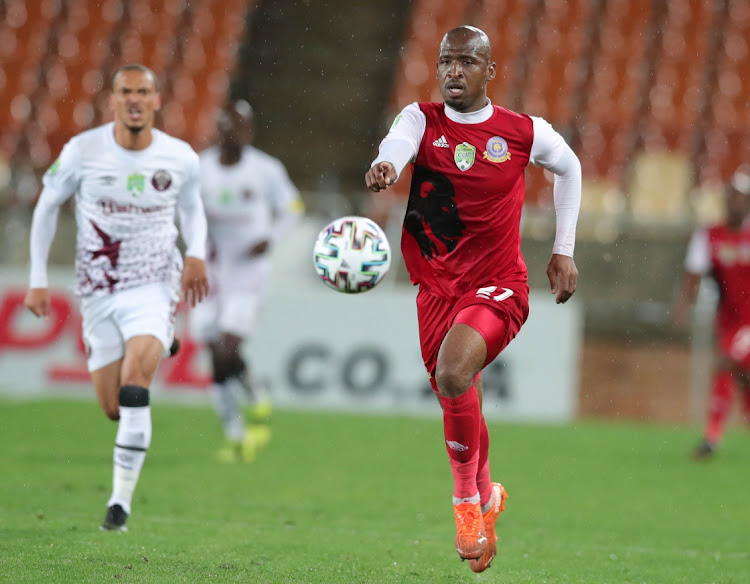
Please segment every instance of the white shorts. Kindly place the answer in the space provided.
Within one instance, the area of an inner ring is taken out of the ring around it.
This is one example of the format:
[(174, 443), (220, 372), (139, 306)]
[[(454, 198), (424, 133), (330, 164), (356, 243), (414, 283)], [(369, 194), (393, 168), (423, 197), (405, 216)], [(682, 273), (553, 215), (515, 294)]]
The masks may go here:
[(144, 335), (154, 336), (161, 342), (167, 355), (174, 338), (176, 309), (179, 299), (179, 293), (177, 288), (166, 283), (158, 282), (106, 295), (82, 298), (81, 305), (83, 339), (86, 346), (88, 358), (87, 363), (89, 371), (94, 371), (122, 358), (125, 353), (125, 343), (132, 337)]
[(260, 309), (266, 298), (266, 294), (231, 293), (213, 295), (189, 310), (190, 335), (196, 340), (203, 343), (213, 342), (223, 333), (229, 333), (244, 339), (252, 336)]
[(223, 333), (229, 333), (244, 339), (251, 337), (254, 332), (258, 315), (270, 291), (271, 263), (266, 257), (246, 261), (221, 264), (209, 262), (208, 267), (210, 290), (208, 298), (189, 311), (190, 334), (196, 340), (203, 343), (213, 342)]

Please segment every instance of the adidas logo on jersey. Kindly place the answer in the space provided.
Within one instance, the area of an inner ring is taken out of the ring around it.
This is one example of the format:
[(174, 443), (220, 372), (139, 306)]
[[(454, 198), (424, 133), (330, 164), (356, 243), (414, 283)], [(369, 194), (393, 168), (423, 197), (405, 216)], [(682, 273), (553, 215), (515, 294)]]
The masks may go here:
[(443, 134), (441, 137), (433, 142), (433, 145), (437, 147), (444, 148), (449, 148), (449, 144)]

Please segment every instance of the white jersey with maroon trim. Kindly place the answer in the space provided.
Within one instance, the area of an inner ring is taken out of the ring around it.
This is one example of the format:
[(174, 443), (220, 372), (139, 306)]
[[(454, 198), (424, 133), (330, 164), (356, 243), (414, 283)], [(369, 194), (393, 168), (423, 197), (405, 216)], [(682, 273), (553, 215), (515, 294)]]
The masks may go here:
[[(109, 293), (155, 282), (173, 282), (181, 268), (181, 257), (176, 247), (177, 229), (175, 222), (177, 208), (181, 201), (189, 201), (195, 210), (193, 201), (200, 187), (200, 170), (198, 156), (187, 143), (154, 129), (152, 143), (146, 149), (138, 151), (124, 149), (115, 142), (113, 122), (76, 135), (66, 144), (60, 156), (44, 175), (42, 197), (57, 206), (74, 193), (77, 225), (76, 272), (78, 281), (77, 294), (87, 296)], [(205, 241), (191, 243), (198, 258), (205, 254)], [(39, 286), (44, 285), (45, 277), (38, 276)], [(32, 288), (36, 278), (32, 265)]]
[(210, 259), (225, 266), (245, 263), (248, 259), (247, 252), (257, 243), (268, 240), (272, 242), (285, 236), (302, 210), (302, 205), (298, 191), (290, 179), (284, 166), (279, 160), (252, 146), (244, 146), (239, 162), (231, 165), (220, 164), (218, 147), (212, 147), (200, 153), (202, 196), (208, 222), (209, 241), (211, 246)]

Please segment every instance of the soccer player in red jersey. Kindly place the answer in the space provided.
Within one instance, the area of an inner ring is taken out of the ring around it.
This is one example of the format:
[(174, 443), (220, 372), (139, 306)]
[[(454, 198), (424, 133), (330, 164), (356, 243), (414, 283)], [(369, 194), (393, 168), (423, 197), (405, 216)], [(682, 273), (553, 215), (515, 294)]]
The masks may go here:
[(693, 233), (686, 256), (682, 290), (674, 308), (673, 319), (676, 324), (683, 323), (696, 298), (702, 276), (710, 275), (718, 286), (719, 298), (715, 319), (717, 357), (711, 387), (703, 440), (692, 450), (692, 457), (705, 460), (713, 455), (723, 435), (736, 387), (742, 391), (744, 415), (750, 422), (750, 292), (750, 227), (747, 220), (750, 209), (750, 168), (746, 167), (737, 171), (725, 188), (726, 218), (724, 222), (707, 229), (698, 229)]
[(490, 480), (488, 429), (481, 410), (482, 390), (481, 371), (508, 345), (528, 317), (527, 269), (520, 250), (520, 221), (525, 192), (524, 171), (530, 161), (555, 173), (554, 196), (557, 224), (556, 237), (546, 274), (557, 303), (565, 303), (575, 291), (578, 273), (573, 258), (576, 225), (581, 195), (581, 171), (578, 159), (560, 135), (543, 119), (519, 114), (491, 104), (485, 86), (497, 75), (487, 35), (476, 27), (464, 26), (450, 30), (441, 41), (436, 73), (444, 103), (415, 103), (407, 106), (395, 120), (365, 178), (367, 187), (376, 193), (393, 185), (408, 162), (413, 164), (412, 181), (402, 235), (402, 252), (413, 283), (419, 286), (417, 309), (423, 360), (443, 410), (445, 441), (454, 481), (453, 502), (457, 530), (456, 547), (461, 558), (470, 560), (471, 569), (479, 573), (489, 566), (496, 553), (495, 523), (508, 497), (503, 486)]

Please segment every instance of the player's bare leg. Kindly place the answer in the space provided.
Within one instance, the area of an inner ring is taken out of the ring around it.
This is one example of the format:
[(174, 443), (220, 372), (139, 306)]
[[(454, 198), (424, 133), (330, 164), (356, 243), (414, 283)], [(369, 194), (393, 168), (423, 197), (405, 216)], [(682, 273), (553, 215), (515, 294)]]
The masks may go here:
[[(221, 461), (252, 461), (258, 448), (266, 445), (271, 438), (270, 428), (267, 424), (271, 414), (271, 400), (252, 383), (248, 368), (241, 354), (242, 337), (229, 333), (222, 333), (218, 339), (209, 345), (213, 366), (215, 383), (212, 389), (216, 409), (223, 425), (227, 443), (219, 454)], [(251, 424), (246, 428), (246, 417), (243, 412), (243, 403), (249, 403), (248, 414)]]
[(456, 539), (456, 549), (462, 559), (479, 559), (487, 549), (488, 543), (482, 516), (479, 492), (477, 486), (481, 422), (482, 418), (479, 397), (474, 381), (485, 364), (486, 346), (483, 338), (476, 330), (465, 324), (459, 323), (452, 326), (442, 343), (438, 355), (435, 373), (435, 383), (443, 409), (445, 441), (454, 480), (453, 505), (457, 532)]
[[(164, 350), (160, 341), (151, 335), (135, 336), (127, 341), (124, 358), (120, 361), (119, 382), (120, 386), (117, 393), (119, 420), (114, 450), (113, 477), (113, 490), (107, 505), (107, 512), (101, 530), (127, 531), (126, 521), (131, 512), (132, 499), (151, 439), (152, 431), (149, 388)], [(112, 397), (115, 377), (113, 373), (114, 366), (107, 366), (93, 375), (102, 407), (112, 408)], [(112, 412), (105, 409), (109, 417), (113, 419)]]
[(98, 400), (103, 411), (108, 418), (114, 421), (119, 420), (119, 403), (120, 373), (122, 365), (122, 358), (108, 364), (101, 368), (91, 372), (91, 376), (92, 380)]

